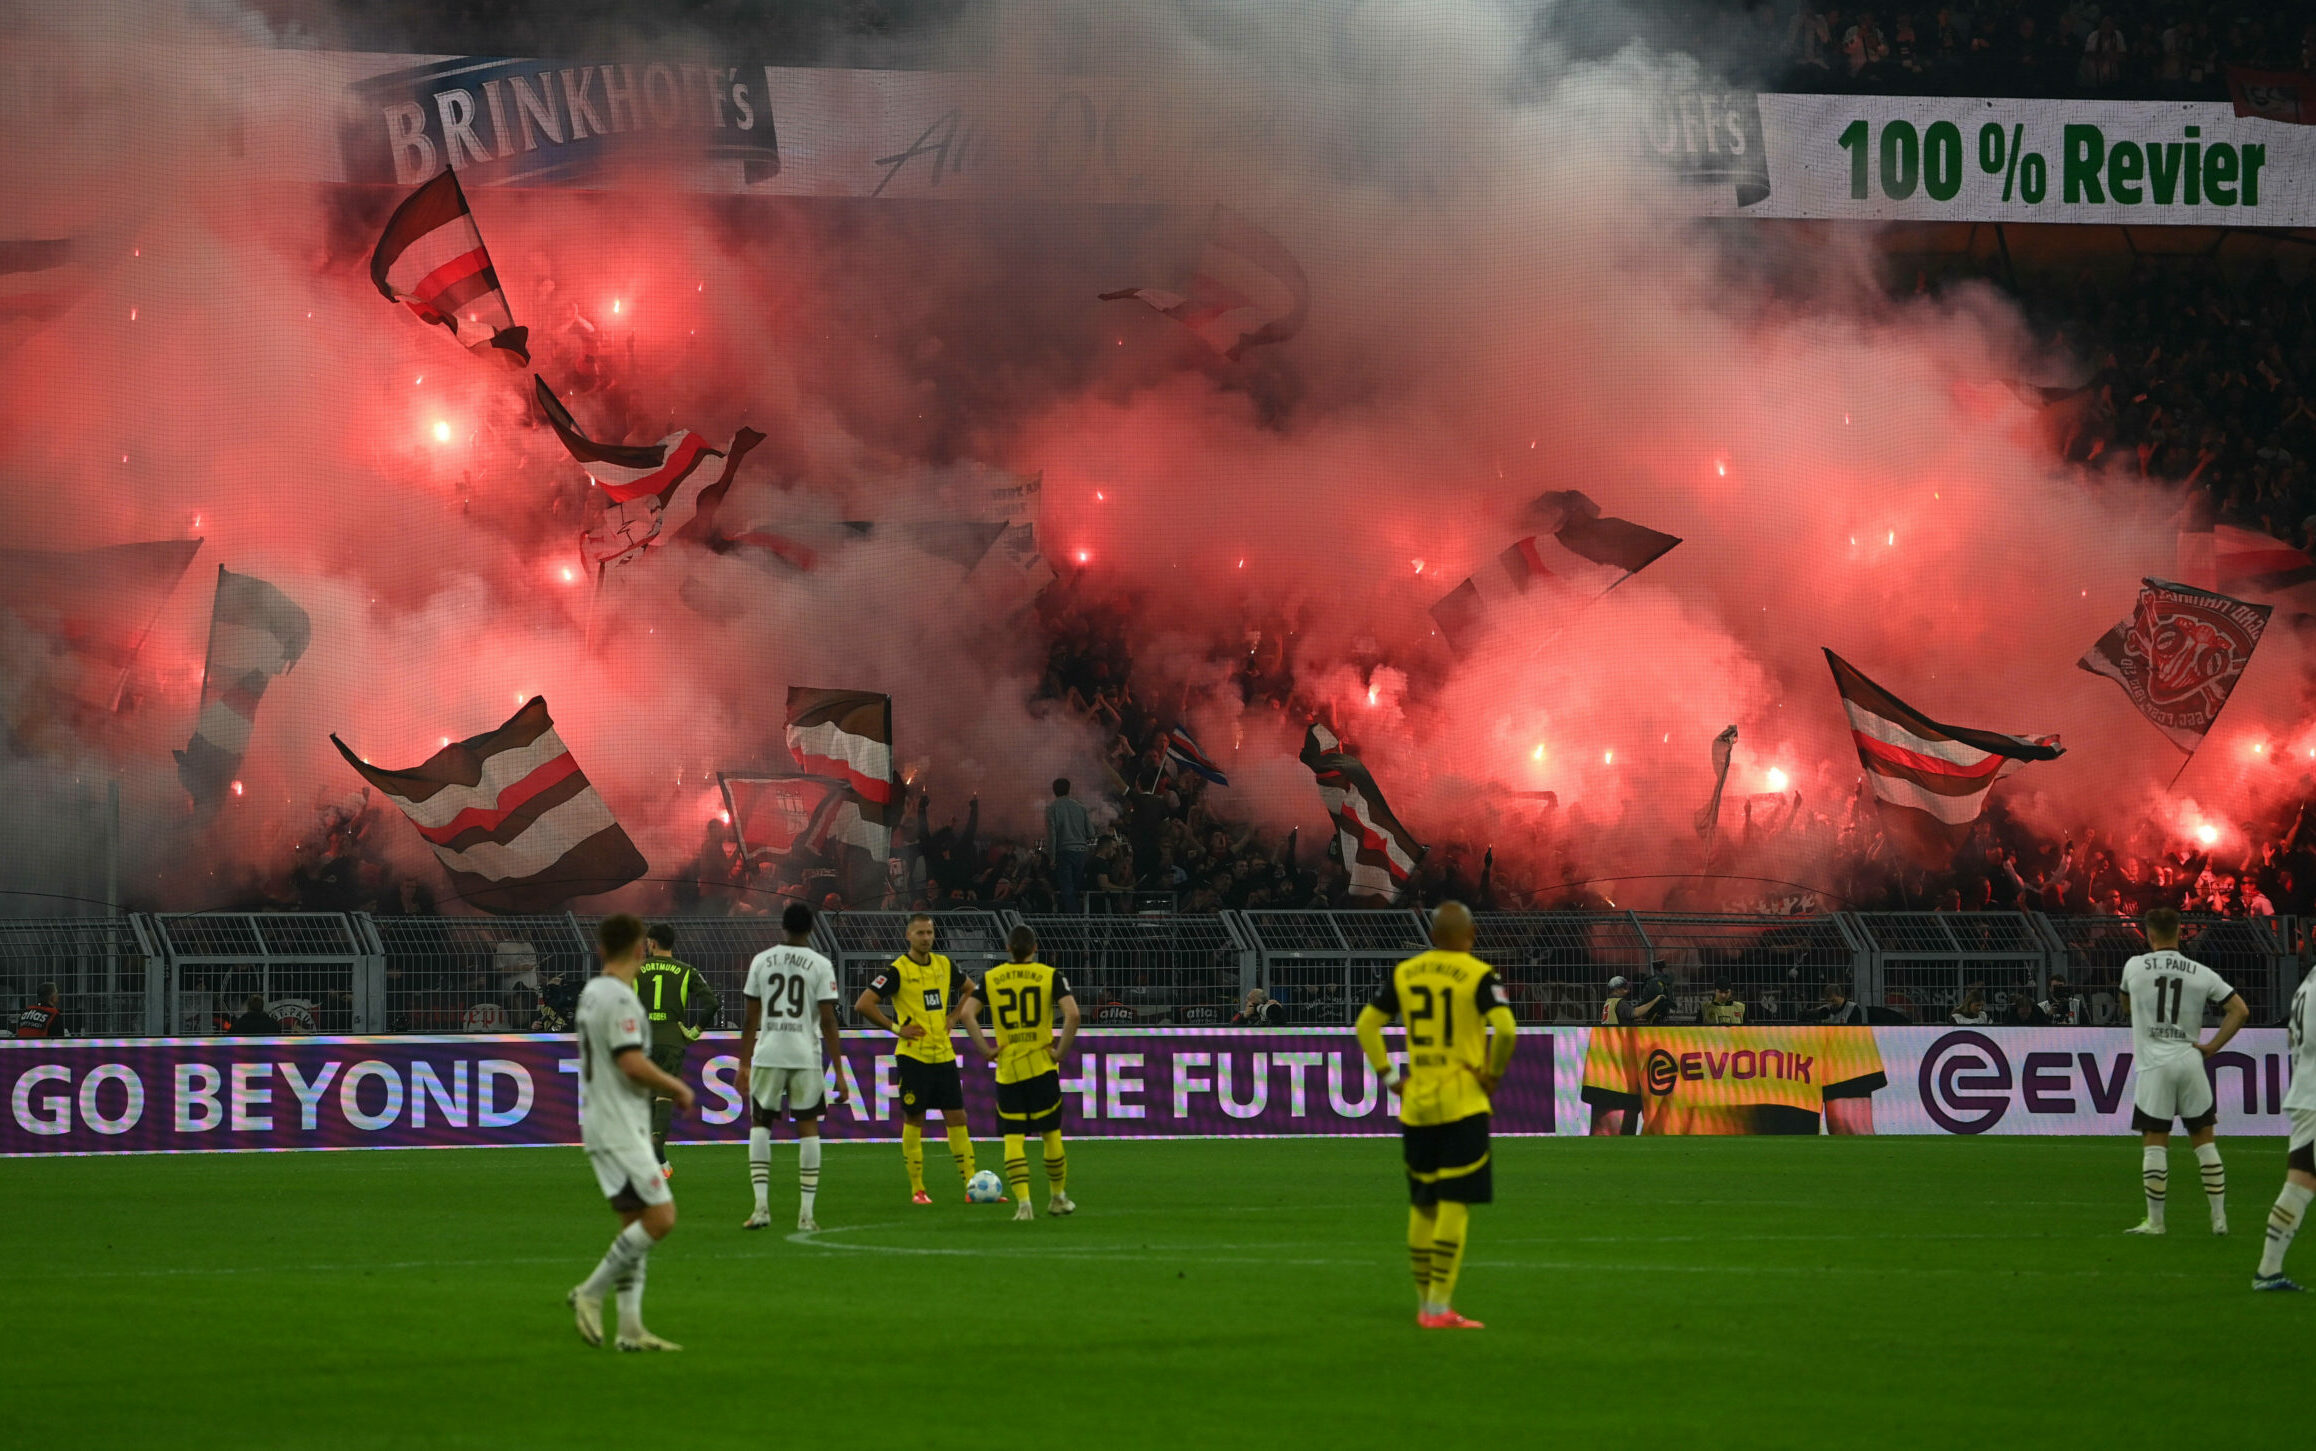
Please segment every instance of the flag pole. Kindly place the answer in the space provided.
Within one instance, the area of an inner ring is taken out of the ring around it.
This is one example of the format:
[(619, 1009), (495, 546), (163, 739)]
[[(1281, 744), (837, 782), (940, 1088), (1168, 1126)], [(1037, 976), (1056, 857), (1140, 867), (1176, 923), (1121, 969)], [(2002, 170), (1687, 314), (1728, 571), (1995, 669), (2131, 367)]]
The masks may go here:
[(596, 625), (601, 595), (603, 591), (607, 565), (598, 561), (584, 632), (584, 648), (590, 656), (594, 653), (596, 641)]
[(2174, 792), (2180, 780), (2193, 761), (2195, 752), (2191, 750), (2184, 761), (2167, 786), (2167, 794)]

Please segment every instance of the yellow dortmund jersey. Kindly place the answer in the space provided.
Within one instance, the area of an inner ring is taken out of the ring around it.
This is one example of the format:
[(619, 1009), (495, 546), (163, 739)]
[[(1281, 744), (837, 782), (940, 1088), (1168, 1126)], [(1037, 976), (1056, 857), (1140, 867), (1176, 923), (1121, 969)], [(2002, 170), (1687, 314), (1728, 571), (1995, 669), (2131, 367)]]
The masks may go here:
[(1491, 1009), (1509, 1006), (1499, 980), (1488, 965), (1467, 953), (1432, 950), (1398, 964), (1370, 1003), (1383, 1014), (1398, 1017), (1406, 1026), (1408, 1062), (1401, 1093), (1403, 1123), (1419, 1126), (1448, 1123), (1492, 1110), (1477, 1075), (1487, 1067), (1489, 1027), (1486, 1018)]
[(888, 1003), (888, 1016), (898, 1025), (917, 1024), (925, 1029), (925, 1036), (915, 1039), (901, 1038), (896, 1047), (897, 1055), (931, 1063), (951, 1062), (956, 1058), (948, 1017), (951, 1007), (962, 1002), (971, 984), (946, 956), (933, 952), (926, 963), (917, 963), (904, 953), (870, 979), (869, 987)]
[(1005, 962), (990, 968), (976, 994), (990, 1008), (993, 1034), (998, 1050), (996, 1078), (999, 1083), (1019, 1083), (1056, 1070), (1058, 1065), (1051, 1050), (1053, 1039), (1052, 1020), (1056, 1004), (1072, 990), (1056, 969), (1046, 964)]
[(1888, 1082), (1870, 1027), (1806, 1026), (1728, 1028), (1700, 1027), (1635, 1027), (1591, 1034), (1581, 1098), (1596, 1109), (1640, 1110), (1642, 1133), (1684, 1135), (1817, 1133), (1826, 1100), (1869, 1096)]

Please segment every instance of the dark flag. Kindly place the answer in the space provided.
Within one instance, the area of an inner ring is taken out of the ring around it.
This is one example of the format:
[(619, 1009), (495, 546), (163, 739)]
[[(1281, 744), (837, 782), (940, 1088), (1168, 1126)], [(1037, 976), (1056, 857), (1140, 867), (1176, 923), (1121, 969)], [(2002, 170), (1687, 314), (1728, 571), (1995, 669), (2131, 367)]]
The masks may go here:
[(1377, 785), (1360, 760), (1343, 749), (1338, 738), (1322, 724), (1310, 725), (1300, 759), (1314, 774), (1326, 811), (1336, 824), (1352, 895), (1391, 900), (1409, 880), (1427, 851), (1393, 815)]
[(2225, 67), (2225, 78), (2236, 117), (2255, 117), (2289, 124), (2316, 125), (2316, 75), (2304, 72), (2258, 70), (2236, 66)]
[(868, 692), (791, 687), (788, 694), (786, 741), (800, 769), (807, 774), (833, 778), (844, 783), (848, 798), (836, 807), (827, 827), (828, 836), (865, 856), (846, 877), (855, 890), (884, 883), (893, 827), (899, 817), (901, 794), (892, 769), (892, 713), (890, 696)]
[(1495, 611), (1525, 597), (1555, 600), (1577, 607), (1589, 603), (1679, 545), (1680, 539), (1601, 512), (1597, 503), (1580, 491), (1555, 491), (1529, 504), (1522, 522), (1540, 531), (1517, 541), (1436, 604), (1431, 611), (1443, 637), (1458, 653), (1474, 647)]
[(52, 684), (61, 692), (108, 711), (117, 707), (132, 665), (158, 615), (201, 546), (199, 538), (127, 544), (82, 551), (0, 550), (0, 611), (14, 615), (24, 627), (48, 639), (61, 670)]
[(1186, 326), (1223, 357), (1236, 360), (1246, 348), (1284, 341), (1300, 331), (1307, 316), (1310, 297), (1308, 279), (1297, 259), (1276, 239), (1226, 207), (1217, 205), (1199, 263), (1182, 292), (1153, 288), (1128, 288), (1099, 294), (1100, 300), (1137, 300)]
[(534, 697), (496, 730), (446, 746), (415, 768), (397, 771), (362, 762), (335, 734), (330, 740), (363, 779), (392, 799), (433, 848), (462, 900), (484, 911), (503, 914), (551, 911), (572, 898), (608, 892), (645, 875), (649, 866), (558, 737), (543, 698)]
[(602, 444), (582, 434), (573, 416), (540, 377), (534, 376), (535, 396), (549, 424), (571, 454), (611, 502), (622, 504), (658, 495), (663, 503), (706, 457), (723, 455), (690, 429), (680, 430), (651, 445)]
[(220, 566), (205, 664), (199, 716), (187, 747), (175, 753), (180, 779), (200, 812), (212, 811), (228, 793), (248, 747), (257, 707), (271, 679), (288, 672), (304, 654), (312, 638), (309, 614), (272, 584), (252, 576), (233, 574)]
[(1877, 685), (1829, 649), (1825, 651), (1850, 725), (1852, 738), (1891, 835), (1919, 862), (1945, 862), (1967, 837), (1997, 781), (2029, 762), (2055, 759), (2064, 752), (2056, 736), (2026, 737), (1937, 723)]
[(2132, 614), (2105, 633), (2078, 662), (2079, 668), (2114, 680), (2138, 710), (2177, 748), (2190, 756), (2207, 735), (2241, 677), (2269, 622), (2273, 607), (2153, 578), (2146, 578)]
[(388, 300), (404, 302), (421, 320), (448, 328), (470, 348), (494, 347), (528, 366), (527, 329), (514, 324), (506, 296), (453, 169), (447, 169), (412, 193), (393, 213), (370, 261), (373, 282)]
[(1702, 838), (1710, 838), (1716, 828), (1727, 776), (1730, 768), (1734, 745), (1738, 738), (1738, 729), (1732, 724), (1716, 737), (1712, 746), (1712, 758), (1715, 777), (1715, 785), (1709, 802), (1698, 813), (1695, 824), (1697, 834)]
[(690, 538), (703, 510), (712, 511), (714, 505), (707, 501), (712, 491), (719, 502), (744, 459), (766, 436), (754, 429), (740, 428), (724, 455), (724, 465), (717, 480), (697, 490), (687, 502), (683, 491), (688, 480), (699, 477), (690, 471), (656, 492), (620, 501), (606, 495), (603, 517), (582, 535), (582, 548), (589, 562), (603, 568), (631, 562), (659, 540), (670, 519), (681, 520), (671, 538)]
[(1228, 777), (1181, 725), (1175, 725), (1166, 734), (1166, 755), (1169, 760), (1214, 785), (1228, 786)]

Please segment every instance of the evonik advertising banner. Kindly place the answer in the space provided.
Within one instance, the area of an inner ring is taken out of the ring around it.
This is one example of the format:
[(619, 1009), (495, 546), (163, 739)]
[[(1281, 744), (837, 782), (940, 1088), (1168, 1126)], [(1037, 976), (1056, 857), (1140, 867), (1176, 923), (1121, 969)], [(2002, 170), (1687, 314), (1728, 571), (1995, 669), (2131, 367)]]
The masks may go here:
[[(2129, 1029), (1763, 1027), (1529, 1028), (1495, 1104), (1494, 1130), (1503, 1135), (1830, 1133), (1921, 1134), (2128, 1134), (2134, 1067)], [(0, 1041), (0, 1155), (575, 1144), (580, 1086), (572, 1040), (551, 1034), (375, 1038), (322, 1037)], [(1087, 1030), (1063, 1070), (1065, 1130), (1075, 1137), (1138, 1138), (1393, 1135), (1397, 1105), (1368, 1069), (1349, 1030)], [(2289, 1057), (2282, 1029), (2248, 1029), (2209, 1061), (2223, 1135), (2285, 1134)], [(824, 1131), (835, 1140), (897, 1137), (900, 1117), (889, 1037), (846, 1034), (840, 1070), (849, 1102), (831, 1108)], [(744, 1142), (747, 1128), (733, 1035), (719, 1032), (694, 1045), (685, 1071), (701, 1092), (697, 1109), (675, 1123), (676, 1142)], [(970, 1122), (978, 1135), (994, 1131), (993, 1079), (986, 1063), (961, 1058)]]

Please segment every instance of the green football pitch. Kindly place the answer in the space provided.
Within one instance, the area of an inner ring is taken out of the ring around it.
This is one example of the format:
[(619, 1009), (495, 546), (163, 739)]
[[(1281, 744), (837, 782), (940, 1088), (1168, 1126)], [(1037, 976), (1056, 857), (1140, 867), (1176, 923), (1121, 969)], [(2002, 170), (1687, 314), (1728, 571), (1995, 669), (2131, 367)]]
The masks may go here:
[(2210, 1238), (2192, 1157), (2174, 1150), (2172, 1235), (2136, 1240), (2138, 1152), (2131, 1140), (1921, 1139), (1499, 1140), (1496, 1204), (1477, 1210), (1458, 1305), (1490, 1328), (1461, 1334), (1417, 1331), (1404, 1257), (1404, 1199), (1393, 1141), (1081, 1142), (1071, 1148), (1076, 1218), (1015, 1225), (1005, 1208), (965, 1205), (942, 1145), (927, 1143), (935, 1207), (910, 1207), (895, 1144), (831, 1145), (814, 1237), (792, 1240), (794, 1150), (775, 1151), (774, 1231), (739, 1231), (749, 1201), (742, 1148), (677, 1148), (679, 1227), (651, 1260), (646, 1319), (685, 1353), (630, 1357), (579, 1343), (562, 1300), (614, 1229), (576, 1148), (22, 1160), (6, 1164), (13, 1331), (7, 1416), (15, 1446), (615, 1447), (1117, 1446), (1690, 1443), (1702, 1445), (2242, 1445), (2257, 1431), (2298, 1437), (2316, 1299), (2247, 1290), (2283, 1158), (2279, 1141), (2228, 1141), (2235, 1237)]

